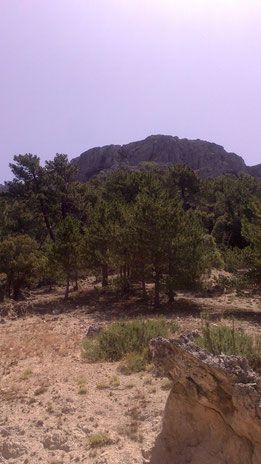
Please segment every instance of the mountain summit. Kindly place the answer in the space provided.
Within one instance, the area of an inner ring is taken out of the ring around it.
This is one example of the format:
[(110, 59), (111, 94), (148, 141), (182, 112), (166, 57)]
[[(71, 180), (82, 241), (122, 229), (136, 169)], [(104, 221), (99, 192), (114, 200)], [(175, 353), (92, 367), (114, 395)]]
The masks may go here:
[(234, 153), (228, 153), (222, 146), (206, 141), (198, 140), (181, 139), (177, 137), (162, 135), (151, 135), (144, 140), (122, 145), (110, 145), (102, 147), (93, 148), (83, 153), (71, 162), (78, 167), (79, 173), (79, 179), (83, 181), (88, 180), (103, 171), (118, 169), (120, 167), (128, 167), (133, 169), (143, 162), (153, 162), (163, 166), (182, 164), (189, 166), (203, 177), (215, 177), (225, 174), (249, 174), (257, 177), (261, 177), (261, 165), (248, 167), (242, 158)]

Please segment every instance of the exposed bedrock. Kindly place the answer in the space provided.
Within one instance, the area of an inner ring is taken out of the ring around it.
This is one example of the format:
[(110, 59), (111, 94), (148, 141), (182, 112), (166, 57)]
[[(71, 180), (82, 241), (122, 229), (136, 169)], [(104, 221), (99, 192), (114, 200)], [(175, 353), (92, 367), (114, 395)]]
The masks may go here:
[(166, 404), (163, 422), (162, 432), (158, 437), (152, 452), (150, 464), (261, 464), (261, 389), (260, 378), (250, 369), (246, 359), (234, 356), (213, 356), (205, 351), (198, 348), (187, 338), (182, 337), (179, 341), (160, 339), (154, 339), (151, 343), (151, 349), (156, 364), (172, 379), (174, 384)]
[(111, 145), (89, 149), (71, 162), (78, 168), (78, 174), (79, 180), (84, 181), (88, 180), (100, 173), (104, 173), (116, 170), (122, 167), (132, 169), (136, 169), (142, 162), (153, 162), (163, 167), (180, 164), (189, 166), (198, 173), (201, 177), (214, 177), (226, 174), (249, 174), (256, 177), (261, 177), (261, 165), (248, 167), (240, 156), (233, 153), (229, 153), (221, 146), (207, 141), (182, 139), (175, 137), (163, 135), (152, 135), (143, 140), (123, 145)]

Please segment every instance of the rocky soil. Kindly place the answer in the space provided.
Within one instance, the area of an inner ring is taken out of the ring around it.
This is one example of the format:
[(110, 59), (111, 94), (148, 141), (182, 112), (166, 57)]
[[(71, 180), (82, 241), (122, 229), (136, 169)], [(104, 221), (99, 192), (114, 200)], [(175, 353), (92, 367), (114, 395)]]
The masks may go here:
[[(152, 445), (154, 439), (160, 431), (162, 414), (168, 393), (163, 378), (155, 378), (151, 373), (124, 375), (118, 372), (118, 363), (88, 364), (81, 359), (80, 343), (91, 320), (88, 316), (73, 314), (63, 316), (29, 317), (15, 321), (8, 321), (1, 325), (0, 352), (0, 463), (37, 464), (41, 462), (51, 464), (81, 463), (110, 464), (143, 462), (143, 456)], [(88, 445), (93, 435), (107, 433), (110, 443), (98, 448), (93, 448)]]

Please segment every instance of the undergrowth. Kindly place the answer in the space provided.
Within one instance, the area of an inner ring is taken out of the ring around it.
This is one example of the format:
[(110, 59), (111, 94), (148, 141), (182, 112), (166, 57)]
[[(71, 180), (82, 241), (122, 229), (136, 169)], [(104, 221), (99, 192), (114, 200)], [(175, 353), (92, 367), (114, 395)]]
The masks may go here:
[(150, 359), (148, 346), (151, 339), (159, 336), (163, 337), (167, 337), (177, 330), (176, 324), (161, 318), (156, 319), (147, 319), (149, 320), (138, 319), (130, 321), (119, 322), (115, 322), (111, 324), (95, 338), (85, 338), (82, 344), (82, 356), (90, 362), (107, 361), (118, 361), (124, 359), (127, 365), (126, 372), (144, 370)]
[(99, 432), (89, 436), (88, 440), (88, 444), (90, 448), (97, 448), (106, 446), (111, 444), (113, 442), (107, 432)]
[(261, 336), (251, 336), (247, 334), (241, 329), (235, 328), (234, 321), (231, 327), (226, 325), (212, 326), (208, 320), (204, 320), (202, 328), (202, 335), (195, 342), (201, 347), (216, 355), (222, 354), (229, 355), (238, 355), (247, 358), (251, 367), (258, 372), (261, 373)]

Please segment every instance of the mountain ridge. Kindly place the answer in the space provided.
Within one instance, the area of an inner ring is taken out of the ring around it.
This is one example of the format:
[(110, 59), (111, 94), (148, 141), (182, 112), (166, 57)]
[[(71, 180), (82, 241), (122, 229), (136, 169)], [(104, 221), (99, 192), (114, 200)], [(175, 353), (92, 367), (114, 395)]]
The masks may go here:
[(108, 145), (101, 147), (91, 148), (72, 160), (72, 162), (78, 169), (78, 173), (79, 180), (86, 181), (94, 177), (101, 172), (113, 170), (123, 167), (134, 169), (138, 167), (141, 162), (154, 162), (162, 166), (168, 166), (178, 164), (184, 164), (189, 166), (194, 170), (198, 172), (201, 177), (215, 177), (226, 174), (247, 174), (258, 178), (261, 177), (261, 164), (254, 166), (247, 166), (242, 157), (234, 153), (227, 152), (222, 146), (215, 143), (201, 140), (200, 139), (192, 140), (185, 138), (181, 139), (177, 136), (161, 135), (152, 135), (142, 140), (122, 145)]

